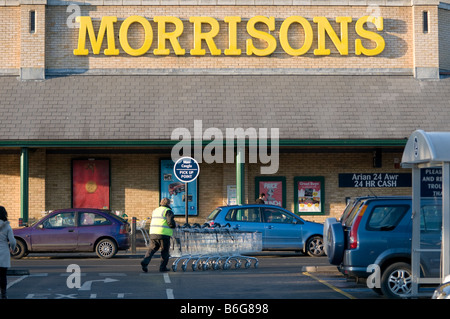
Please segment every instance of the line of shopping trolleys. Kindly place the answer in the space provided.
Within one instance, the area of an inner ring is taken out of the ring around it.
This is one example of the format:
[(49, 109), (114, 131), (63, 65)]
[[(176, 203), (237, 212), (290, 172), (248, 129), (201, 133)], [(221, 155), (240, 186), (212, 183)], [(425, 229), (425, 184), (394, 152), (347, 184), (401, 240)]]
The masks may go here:
[[(262, 251), (262, 234), (259, 232), (254, 232), (242, 231), (232, 227), (228, 224), (224, 225), (216, 224), (212, 226), (208, 224), (201, 225), (196, 223), (192, 225), (188, 224), (181, 226), (177, 226), (174, 230), (170, 247), (170, 256), (174, 260), (172, 264), (172, 270), (177, 272), (179, 265), (182, 271), (186, 271), (190, 265), (193, 271), (200, 270), (227, 270), (233, 267), (236, 268), (249, 268), (253, 265), (257, 269), (259, 262), (256, 257), (247, 256), (250, 254)], [(141, 231), (144, 237), (146, 247), (150, 241), (148, 234), (145, 229), (145, 224), (146, 220), (139, 222), (137, 229)]]

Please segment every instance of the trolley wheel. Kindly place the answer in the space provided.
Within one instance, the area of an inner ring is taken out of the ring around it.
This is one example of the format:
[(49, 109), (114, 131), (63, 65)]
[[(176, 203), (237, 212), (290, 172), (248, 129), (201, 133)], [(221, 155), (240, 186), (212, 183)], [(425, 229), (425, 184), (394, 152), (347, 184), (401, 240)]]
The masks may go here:
[(187, 268), (185, 264), (184, 263), (181, 267), (183, 271), (186, 271), (186, 267)]
[(172, 269), (175, 273), (177, 270), (177, 268), (175, 264), (172, 265)]
[(231, 262), (230, 264), (230, 262), (226, 262), (223, 266), (223, 268), (224, 270), (228, 270), (230, 267)]
[(241, 262), (239, 261), (240, 262), (236, 262), (235, 267), (237, 269), (239, 269), (241, 266)]
[(254, 264), (254, 268), (257, 268), (259, 264), (259, 261), (256, 261)]
[(250, 268), (251, 264), (250, 260), (249, 262), (248, 260), (245, 264), (245, 268), (247, 269)]

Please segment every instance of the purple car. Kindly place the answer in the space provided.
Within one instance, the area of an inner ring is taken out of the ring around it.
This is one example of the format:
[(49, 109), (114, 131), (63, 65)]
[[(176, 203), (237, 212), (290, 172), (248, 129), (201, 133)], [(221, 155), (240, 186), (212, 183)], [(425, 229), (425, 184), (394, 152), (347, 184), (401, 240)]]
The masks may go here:
[(98, 256), (105, 259), (113, 257), (120, 250), (127, 250), (130, 246), (130, 227), (128, 222), (107, 210), (91, 209), (65, 209), (54, 211), (35, 223), (28, 227), (17, 228), (12, 230), (17, 241), (16, 250), (12, 253), (12, 257), (18, 259), (24, 257), (29, 253), (50, 252), (91, 252), (95, 251)]

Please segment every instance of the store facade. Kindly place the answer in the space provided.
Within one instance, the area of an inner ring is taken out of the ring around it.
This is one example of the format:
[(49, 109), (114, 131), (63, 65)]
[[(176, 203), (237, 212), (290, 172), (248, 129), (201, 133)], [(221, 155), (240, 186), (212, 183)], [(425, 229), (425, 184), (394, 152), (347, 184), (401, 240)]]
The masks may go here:
[[(270, 202), (317, 221), (341, 214), (348, 198), (363, 195), (411, 194), (411, 172), (399, 166), (407, 136), (418, 128), (430, 131), (448, 130), (449, 82), (444, 73), (450, 69), (449, 46), (450, 5), (429, 0), (417, 1), (313, 1), (191, 0), (150, 1), (142, 0), (117, 1), (5, 0), (0, 5), (1, 22), (0, 71), (1, 114), (0, 143), (0, 197), (13, 222), (34, 220), (46, 211), (60, 208), (89, 206), (115, 210), (140, 219), (148, 217), (162, 197), (171, 197), (175, 206), (183, 206), (184, 187), (172, 177), (173, 154), (191, 155), (200, 162), (200, 176), (189, 188), (189, 213), (191, 222), (202, 222), (215, 207), (232, 203), (253, 203), (259, 192), (268, 193)], [(177, 210), (177, 215), (183, 222), (184, 209)]]

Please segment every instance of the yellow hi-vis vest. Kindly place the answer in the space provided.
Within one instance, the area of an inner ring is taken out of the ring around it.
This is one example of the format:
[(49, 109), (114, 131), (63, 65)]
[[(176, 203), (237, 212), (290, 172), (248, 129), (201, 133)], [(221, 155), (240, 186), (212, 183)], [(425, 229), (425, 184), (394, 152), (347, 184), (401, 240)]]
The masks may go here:
[(171, 236), (173, 235), (173, 229), (169, 227), (166, 217), (166, 212), (170, 210), (169, 208), (162, 206), (157, 208), (153, 211), (152, 216), (150, 228), (150, 234), (155, 234)]

